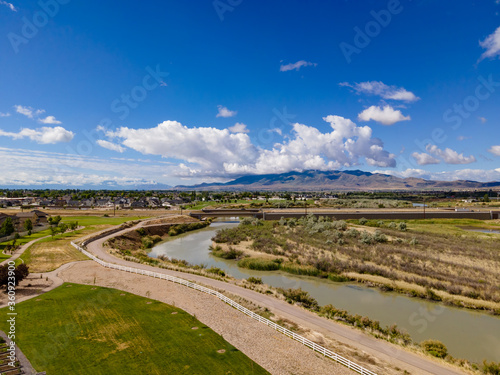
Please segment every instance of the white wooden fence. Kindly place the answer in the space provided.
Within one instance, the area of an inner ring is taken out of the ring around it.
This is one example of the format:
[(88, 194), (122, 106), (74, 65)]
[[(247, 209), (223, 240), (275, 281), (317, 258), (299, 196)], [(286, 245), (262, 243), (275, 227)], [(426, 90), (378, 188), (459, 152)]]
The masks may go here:
[(312, 349), (360, 374), (367, 375), (377, 375), (375, 373), (307, 339), (251, 311), (220, 293), (211, 289), (204, 287), (183, 279), (165, 274), (114, 264), (105, 262), (87, 251), (73, 242), (70, 242), (74, 247), (96, 262), (105, 267), (118, 270), (166, 280), (183, 285), (216, 297), (243, 313), (256, 320), (274, 329)]

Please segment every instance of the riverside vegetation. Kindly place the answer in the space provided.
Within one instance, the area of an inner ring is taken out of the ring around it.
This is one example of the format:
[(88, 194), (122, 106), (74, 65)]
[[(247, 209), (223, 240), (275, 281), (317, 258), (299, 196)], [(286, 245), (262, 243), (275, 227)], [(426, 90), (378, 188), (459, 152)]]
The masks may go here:
[[(378, 221), (362, 219), (348, 222), (310, 215), (297, 220), (264, 221), (256, 219), (243, 219), (238, 227), (219, 230), (212, 239), (217, 245), (211, 249), (213, 254), (228, 259), (238, 259), (238, 266), (258, 270), (281, 270), (289, 273), (327, 278), (334, 281), (354, 280), (379, 286), (384, 290), (394, 290), (414, 297), (418, 297), (462, 307), (487, 310), (500, 315), (500, 264), (499, 237), (482, 236), (459, 230), (456, 225), (477, 225), (483, 222), (468, 220), (455, 220), (451, 223), (430, 220), (428, 226), (433, 226), (432, 231), (425, 228), (426, 220), (404, 222)], [(436, 224), (453, 226), (456, 230), (436, 231)], [(252, 253), (250, 258), (245, 251)]]

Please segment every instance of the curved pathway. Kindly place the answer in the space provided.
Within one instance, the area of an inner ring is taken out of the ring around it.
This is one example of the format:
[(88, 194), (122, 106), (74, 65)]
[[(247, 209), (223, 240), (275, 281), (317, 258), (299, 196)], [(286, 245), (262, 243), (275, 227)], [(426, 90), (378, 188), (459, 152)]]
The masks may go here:
[(450, 375), (463, 374), (457, 370), (435, 361), (423, 355), (408, 352), (388, 342), (376, 339), (353, 328), (326, 319), (306, 310), (269, 296), (225, 282), (191, 274), (168, 270), (128, 261), (113, 256), (104, 250), (103, 243), (109, 239), (128, 231), (136, 229), (146, 224), (144, 221), (135, 226), (87, 243), (87, 250), (104, 261), (121, 265), (165, 274), (185, 279), (217, 289), (223, 290), (241, 297), (271, 310), (278, 315), (301, 325), (328, 335), (341, 342), (358, 348), (380, 359), (413, 373), (422, 374)]

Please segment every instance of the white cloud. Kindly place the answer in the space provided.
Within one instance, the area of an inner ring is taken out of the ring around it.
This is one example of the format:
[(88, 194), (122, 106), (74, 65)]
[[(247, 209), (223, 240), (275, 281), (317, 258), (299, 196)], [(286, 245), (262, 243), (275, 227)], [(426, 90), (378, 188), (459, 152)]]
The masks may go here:
[(124, 186), (134, 185), (155, 184), (158, 179), (166, 182), (166, 177), (161, 174), (167, 172), (163, 168), (164, 163), (160, 161), (151, 161), (147, 162), (134, 159), (120, 160), (112, 160), (99, 158), (88, 155), (67, 154), (52, 152), (0, 147), (0, 157), (3, 161), (0, 165), (0, 186), (45, 186), (49, 185), (70, 186), (80, 186), (84, 185), (95, 186), (108, 186), (112, 188), (117, 185)]
[(437, 159), (430, 155), (426, 153), (419, 153), (415, 152), (411, 154), (413, 155), (412, 156), (416, 161), (418, 165), (420, 165), (439, 164), (440, 160)]
[(0, 112), (0, 117), (8, 117), (12, 115), (9, 113), (4, 113)]
[(270, 132), (274, 132), (280, 135), (281, 137), (283, 134), (282, 129), (280, 128), (274, 128), (267, 130)]
[(295, 170), (315, 169), (328, 170), (357, 165), (360, 158), (364, 158), (368, 164), (383, 167), (395, 167), (395, 155), (384, 150), (382, 140), (372, 137), (372, 129), (367, 126), (359, 127), (350, 120), (339, 116), (328, 116), (323, 119), (332, 126), (332, 132), (322, 134), (317, 128), (297, 123), (292, 125), (292, 136), (284, 142), (275, 144), (272, 149), (263, 149), (254, 145), (246, 133), (232, 133), (227, 129), (200, 127), (189, 128), (175, 121), (166, 121), (153, 128), (145, 129), (132, 129), (123, 127), (107, 134), (125, 146), (146, 154), (152, 154), (184, 161), (177, 171), (177, 175), (190, 176), (201, 175), (224, 176), (247, 174), (280, 173)]
[(407, 121), (411, 119), (410, 116), (404, 116), (400, 110), (396, 110), (389, 105), (385, 105), (382, 109), (380, 106), (371, 106), (363, 111), (357, 116), (360, 121), (368, 121), (373, 120), (380, 123), (384, 125), (392, 125), (398, 122), (403, 121)]
[(17, 113), (21, 114), (31, 119), (45, 112), (45, 110), (36, 109), (38, 110), (36, 110), (31, 107), (19, 105), (15, 105), (14, 107)]
[(353, 88), (357, 93), (361, 93), (371, 95), (376, 95), (382, 97), (383, 99), (400, 100), (398, 101), (413, 102), (421, 99), (413, 93), (401, 87), (393, 86), (389, 86), (379, 81), (367, 81), (358, 83), (350, 84), (347, 82), (343, 82), (338, 85)]
[(500, 145), (495, 145), (491, 147), (491, 148), (487, 151), (497, 156), (500, 156)]
[(378, 173), (387, 174), (403, 178), (413, 177), (416, 178), (420, 178), (437, 181), (447, 181), (466, 180), (483, 182), (500, 181), (500, 168), (492, 170), (467, 169), (451, 171), (435, 172), (430, 172), (420, 169), (408, 169), (403, 171), (391, 170), (377, 170), (372, 173)]
[(0, 4), (3, 5), (7, 6), (9, 9), (15, 12), (17, 12), (17, 10), (13, 4), (3, 0), (0, 0)]
[(61, 121), (59, 121), (53, 116), (47, 116), (46, 118), (42, 119), (43, 118), (38, 119), (38, 123), (39, 122), (43, 124), (61, 124)]
[(459, 154), (459, 153), (449, 148), (442, 150), (435, 145), (428, 144), (426, 147), (426, 151), (431, 154), (435, 156), (439, 157), (443, 159), (445, 163), (452, 164), (469, 164), (477, 161), (473, 155), (469, 156), (464, 156), (463, 152)]
[(285, 65), (281, 65), (280, 67), (280, 71), (283, 72), (292, 70), (296, 70), (298, 71), (301, 67), (312, 66), (317, 66), (317, 63), (308, 62), (303, 60), (301, 60), (294, 63), (290, 63)]
[(232, 133), (248, 133), (249, 131), (249, 130), (246, 125), (247, 124), (237, 122), (234, 126), (229, 127), (228, 130)]
[(226, 118), (236, 116), (237, 112), (238, 111), (232, 111), (228, 109), (228, 108), (221, 105), (218, 105), (218, 115), (217, 113), (216, 117), (221, 117)]
[(484, 117), (478, 117), (478, 119), (482, 122), (480, 123), (484, 123), (483, 124), (487, 122), (487, 119)]
[(62, 142), (68, 142), (72, 140), (74, 136), (74, 133), (63, 128), (64, 127), (44, 127), (37, 129), (30, 129), (26, 128), (22, 129), (17, 133), (11, 132), (6, 132), (0, 129), (0, 136), (5, 136), (10, 137), (16, 140), (19, 139), (28, 138), (40, 144), (52, 144)]
[(479, 60), (480, 61), (486, 58), (494, 58), (500, 56), (500, 26), (495, 31), (495, 32), (486, 37), (484, 40), (479, 42), (480, 46), (486, 50), (481, 56)]
[(125, 148), (117, 144), (104, 140), (97, 140), (96, 143), (100, 146), (104, 148), (122, 153), (125, 151)]

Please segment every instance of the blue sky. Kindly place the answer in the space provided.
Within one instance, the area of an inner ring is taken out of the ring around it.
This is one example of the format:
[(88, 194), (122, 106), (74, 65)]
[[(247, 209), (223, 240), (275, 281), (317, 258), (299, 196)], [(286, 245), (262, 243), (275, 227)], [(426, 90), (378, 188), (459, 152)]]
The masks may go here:
[(238, 0), (195, 1), (119, 1), (95, 2), (71, 0), (0, 0), (0, 156), (0, 186), (104, 186), (137, 187), (155, 184), (177, 185), (211, 181), (226, 181), (243, 174), (272, 173), (310, 169), (352, 169), (445, 180), (466, 179), (485, 181), (500, 180), (500, 60), (500, 5), (498, 0), (468, 1), (393, 0), (389, 1), (260, 1)]

